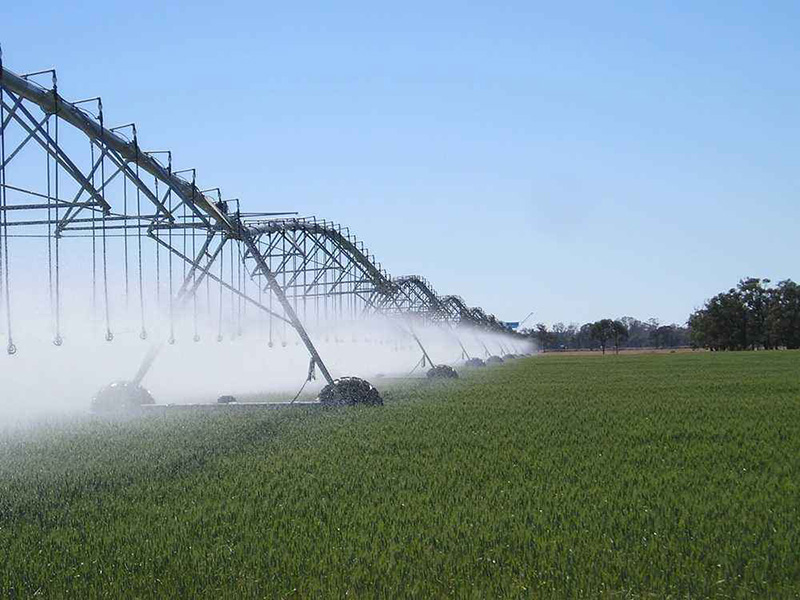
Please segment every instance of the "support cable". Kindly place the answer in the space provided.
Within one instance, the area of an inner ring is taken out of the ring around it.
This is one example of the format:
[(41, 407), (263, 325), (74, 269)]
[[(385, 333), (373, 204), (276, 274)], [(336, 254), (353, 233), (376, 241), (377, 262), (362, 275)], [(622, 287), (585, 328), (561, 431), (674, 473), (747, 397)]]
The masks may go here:
[(231, 340), (235, 340), (235, 322), (236, 296), (234, 290), (236, 289), (235, 272), (235, 243), (233, 239), (229, 250), (230, 258), (230, 328)]
[(309, 382), (316, 379), (316, 373), (315, 369), (316, 365), (314, 358), (312, 357), (310, 361), (307, 377), (299, 390), (289, 404), (291, 405), (295, 403), (302, 393)]
[[(257, 318), (258, 319), (257, 324), (257, 337), (259, 340), (263, 339), (263, 317), (259, 311)], [(258, 300), (259, 304), (263, 305), (262, 297), (263, 295), (263, 291), (262, 286), (259, 281), (258, 286)]]
[[(56, 160), (54, 166), (55, 171), (54, 190), (56, 200), (55, 205), (55, 217), (56, 223), (54, 248), (55, 253), (55, 333), (53, 341), (54, 345), (59, 346), (63, 345), (63, 339), (61, 335), (61, 306), (60, 289), (61, 285), (60, 268), (60, 244), (61, 234), (58, 227), (59, 217), (59, 203), (57, 199), (60, 198), (59, 188), (60, 178), (60, 168), (59, 161)], [(54, 70), (53, 75), (53, 92), (55, 109), (54, 112), (54, 142), (56, 152), (59, 152), (59, 104), (58, 100), (56, 76)]]
[[(157, 243), (155, 249), (155, 260), (156, 282), (156, 304), (157, 314), (161, 314), (161, 302), (160, 300), (161, 296), (160, 292), (161, 288), (160, 273), (160, 244)], [(160, 198), (158, 186), (158, 178), (154, 176), (154, 189), (155, 197)], [(154, 235), (158, 236), (158, 232), (154, 230)]]
[(220, 263), (219, 276), (219, 314), (218, 327), (217, 342), (223, 342), (222, 324), (223, 316), (224, 289), (223, 285), (224, 263), (224, 250), (225, 238), (223, 238), (222, 243), (223, 245), (220, 250), (219, 265)]
[[(137, 239), (138, 261), (139, 299), (140, 308), (141, 326), (139, 337), (143, 340), (147, 340), (147, 333), (145, 323), (143, 279), (142, 244), (142, 228), (141, 195), (139, 186), (137, 184), (136, 189), (137, 219)], [(140, 180), (139, 165), (139, 148), (137, 135), (135, 125), (133, 125), (133, 134), (135, 150), (136, 176), (137, 181)]]
[(422, 360), (417, 361), (414, 367), (405, 377), (409, 377), (420, 367), (424, 368), (425, 366), (425, 358), (424, 356), (420, 359)]
[[(169, 309), (170, 333), (168, 343), (175, 344), (175, 323), (174, 319), (173, 282), (173, 255), (171, 251), (168, 255), (168, 275)], [(172, 204), (172, 189), (168, 190), (168, 211), (172, 214), (173, 207)], [(168, 245), (172, 248), (172, 235), (173, 227), (168, 228)], [(171, 156), (170, 154), (168, 169), (171, 175), (172, 168), (171, 163)]]
[[(284, 267), (282, 270), (282, 276), (283, 280), (281, 289), (286, 290), (286, 270), (285, 265), (288, 261), (286, 259), (286, 233), (287, 232), (283, 231), (281, 236), (282, 242), (282, 263), (284, 263)], [(281, 344), (282, 348), (287, 346), (287, 325), (285, 321), (283, 323), (283, 335)], [(284, 307), (284, 309), (284, 315), (286, 312)]]
[[(5, 155), (5, 140), (4, 131), (0, 131), (0, 186), (0, 209), (2, 209), (2, 220), (0, 224), (2, 228), (2, 235), (0, 239), (0, 247), (2, 251), (2, 277), (6, 311), (7, 345), (6, 350), (9, 355), (15, 354), (17, 349), (13, 341), (11, 308), (10, 301), (8, 249), (8, 222), (6, 182)], [(0, 80), (0, 124), (5, 123), (4, 96), (4, 89)], [(0, 75), (2, 72), (2, 53), (0, 49)]]
[[(107, 241), (106, 220), (109, 210), (102, 210), (102, 241), (101, 239), (102, 250), (103, 286), (105, 327), (106, 331), (105, 336), (106, 341), (110, 342), (114, 339), (110, 324), (110, 313), (108, 283), (108, 260)], [(101, 162), (100, 166), (101, 176), (101, 181), (105, 182), (105, 149), (104, 123), (102, 101), (98, 98), (99, 121), (101, 128), (101, 134), (100, 138), (101, 144)]]
[[(128, 233), (128, 229), (126, 226), (123, 230), (123, 246), (124, 264), (123, 268), (124, 272), (124, 286), (125, 302), (126, 318), (128, 318), (129, 308), (129, 254)], [(127, 180), (128, 179), (127, 175), (123, 174), (123, 215), (128, 216)]]
[[(304, 267), (303, 274), (303, 322), (308, 323), (307, 292), (306, 294), (307, 286), (307, 281), (308, 269)], [(308, 249), (308, 234), (304, 231), (303, 236), (302, 248), (304, 258), (307, 262), (309, 260)]]
[[(246, 279), (243, 272), (243, 259), (241, 249), (241, 243), (237, 243), (238, 259), (238, 271), (239, 291), (246, 295)], [(238, 321), (237, 328), (237, 336), (240, 337), (243, 335), (242, 323), (243, 317), (243, 299), (240, 294), (237, 299), (238, 301), (238, 313), (237, 317)]]
[(205, 279), (206, 285), (206, 304), (207, 322), (210, 328), (212, 324), (212, 309), (210, 283), (210, 278), (206, 277)]
[[(245, 255), (240, 253), (240, 260), (241, 262), (240, 267), (242, 271), (242, 276), (243, 284), (242, 291), (245, 297), (247, 295), (247, 283), (249, 278), (249, 274), (247, 270), (247, 266), (245, 262)], [(240, 298), (241, 305), (240, 330), (240, 335), (242, 335), (241, 330), (242, 328), (241, 321), (247, 322), (247, 304), (241, 295)]]
[(5, 287), (4, 284), (4, 271), (3, 264), (4, 258), (3, 244), (5, 232), (5, 194), (6, 190), (5, 173), (5, 120), (4, 97), (2, 61), (2, 47), (0, 44), (0, 186), (0, 227), (0, 311), (4, 306), (3, 300)]
[[(96, 325), (97, 315), (97, 259), (96, 218), (92, 215), (91, 224), (91, 243), (92, 259), (91, 263), (92, 283), (91, 293), (92, 303), (92, 332), (94, 333)], [(90, 157), (92, 168), (90, 176), (90, 180), (92, 188), (96, 188), (95, 183), (95, 164), (94, 141), (90, 137), (89, 141), (90, 145)]]
[(51, 321), (51, 325), (54, 329), (54, 301), (53, 278), (53, 254), (52, 231), (52, 208), (53, 200), (51, 190), (52, 179), (50, 166), (51, 162), (50, 122), (48, 117), (46, 122), (47, 148), (46, 156), (47, 194), (47, 245), (48, 267), (48, 289), (49, 309)]
[[(273, 297), (274, 295), (271, 289), (269, 291), (269, 308), (270, 312), (269, 317), (269, 332), (268, 347), (271, 348), (274, 346), (273, 335)], [(262, 285), (261, 283), (258, 285)]]
[[(198, 331), (198, 319), (197, 290), (195, 284), (197, 280), (196, 265), (200, 262), (197, 257), (196, 242), (196, 231), (194, 227), (191, 228), (191, 241), (193, 262), (193, 266), (190, 272), (192, 288), (194, 290), (192, 294), (192, 305), (193, 341), (198, 343), (200, 339)], [(169, 160), (169, 166), (171, 175), (176, 175), (191, 172), (192, 176), (191, 188), (192, 192), (192, 206), (195, 206), (196, 190), (196, 170), (193, 168), (172, 172), (172, 157), (171, 152), (168, 152)], [(183, 223), (182, 234), (183, 256), (186, 256), (187, 244), (187, 230), (189, 227), (188, 215), (186, 202), (182, 202)], [(170, 254), (170, 286), (171, 312), (174, 312), (174, 301), (172, 298), (172, 251)], [(187, 282), (187, 262), (182, 260), (183, 276), (182, 282)], [(170, 203), (170, 214), (172, 209)]]
[[(200, 342), (200, 337), (198, 331), (198, 319), (197, 296), (195, 292), (192, 296), (193, 300), (193, 338), (194, 342)], [(196, 244), (196, 230), (192, 227), (192, 256), (197, 257)], [(193, 168), (192, 187), (192, 199), (194, 204), (196, 189), (196, 176)], [(194, 285), (197, 276), (194, 272), (193, 275), (192, 284)], [(184, 215), (186, 210), (186, 205), (184, 202)]]
[[(148, 230), (148, 235), (154, 238), (157, 242), (155, 249), (156, 293), (156, 307), (158, 316), (162, 314), (161, 289), (161, 272), (160, 249), (161, 245), (157, 226), (158, 214), (155, 215)], [(159, 190), (159, 178), (154, 175), (154, 197), (162, 209), (167, 213), (168, 221), (171, 226), (174, 221), (171, 209), (171, 188), (168, 183), (167, 191), (164, 198), (169, 199), (165, 208)], [(169, 310), (170, 334), (168, 340), (168, 344), (174, 344), (174, 338), (172, 320), (172, 300), (170, 291)], [(158, 151), (156, 152), (145, 152), (150, 157), (157, 154), (168, 154), (168, 174), (171, 178), (172, 173), (171, 168), (171, 151)], [(170, 241), (168, 248), (172, 249), (171, 241), (172, 235), (172, 227), (169, 227), (167, 236)], [(171, 264), (171, 252), (168, 257)], [(172, 287), (170, 284), (169, 288), (171, 291)]]

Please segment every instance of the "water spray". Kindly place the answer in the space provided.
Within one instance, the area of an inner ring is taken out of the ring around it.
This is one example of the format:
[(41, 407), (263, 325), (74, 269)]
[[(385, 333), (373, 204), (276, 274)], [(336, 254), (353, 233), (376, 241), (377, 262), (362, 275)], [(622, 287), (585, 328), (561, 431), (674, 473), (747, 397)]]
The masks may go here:
[[(270, 345), (276, 320), (281, 347), (287, 347), (286, 330), (294, 329), (311, 362), (304, 386), (319, 373), (326, 382), (318, 401), (327, 404), (380, 404), (378, 391), (367, 381), (352, 377), (335, 378), (308, 331), (313, 322), (366, 319), (372, 315), (399, 316), (406, 324), (431, 378), (458, 376), (451, 366), (435, 364), (412, 323), (416, 320), (441, 329), (457, 342), (463, 360), (474, 361), (460, 337), (449, 326), (459, 323), (501, 335), (514, 337), (480, 308), (469, 308), (458, 296), (439, 297), (427, 280), (418, 276), (392, 278), (347, 227), (317, 218), (286, 217), (294, 212), (263, 213), (241, 212), (238, 199), (223, 201), (220, 189), (200, 190), (195, 169), (174, 170), (172, 151), (144, 152), (139, 145), (139, 132), (134, 124), (107, 129), (99, 97), (72, 103), (60, 96), (53, 69), (19, 76), (4, 67), (0, 53), (0, 275), (8, 354), (15, 355), (20, 335), (12, 320), (11, 251), (18, 251), (8, 238), (18, 237), (45, 238), (48, 245), (49, 310), (54, 324), (53, 339), (58, 348), (68, 345), (62, 331), (63, 320), (65, 284), (73, 282), (61, 276), (65, 261), (80, 265), (73, 255), (91, 242), (91, 321), (103, 310), (103, 339), (110, 344), (126, 333), (120, 326), (112, 332), (114, 270), (121, 271), (125, 302), (116, 310), (129, 318), (129, 297), (136, 294), (138, 302), (130, 302), (138, 320), (138, 336), (149, 345), (132, 379), (106, 385), (94, 399), (95, 407), (150, 405), (154, 399), (142, 385), (164, 349), (179, 342), (179, 322), (191, 318), (191, 341), (200, 342), (198, 326), (201, 310), (215, 318), (219, 337), (228, 318), (233, 341), (246, 335), (248, 306), (269, 321)], [(40, 173), (29, 186), (12, 180), (21, 161), (20, 172)], [(40, 149), (47, 161), (25, 163), (27, 146)], [(38, 74), (51, 74), (54, 82), (49, 90), (32, 81)], [(115, 261), (113, 241), (123, 242), (122, 265)], [(79, 153), (89, 140), (89, 170), (77, 166), (87, 162)], [(77, 106), (96, 102), (98, 115)], [(173, 290), (176, 264), (181, 271), (177, 293)], [(165, 336), (158, 329), (157, 322), (167, 323)], [(98, 284), (103, 286), (102, 304), (98, 304)], [(229, 315), (223, 319), (223, 304), (229, 303)], [(222, 407), (242, 403), (219, 402)], [(191, 181), (182, 177), (191, 171)], [(167, 156), (165, 165), (157, 157)]]

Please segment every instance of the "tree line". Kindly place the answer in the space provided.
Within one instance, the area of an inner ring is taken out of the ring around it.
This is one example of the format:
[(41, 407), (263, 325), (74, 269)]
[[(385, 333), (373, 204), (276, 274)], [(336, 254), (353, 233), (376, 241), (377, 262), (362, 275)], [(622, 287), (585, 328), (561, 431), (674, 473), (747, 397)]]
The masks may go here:
[(604, 353), (608, 349), (652, 347), (659, 348), (693, 347), (715, 350), (800, 349), (800, 286), (789, 279), (771, 285), (770, 279), (746, 278), (739, 281), (737, 286), (706, 301), (703, 307), (693, 312), (684, 325), (662, 324), (656, 319), (643, 321), (630, 317), (615, 319), (607, 318), (581, 325), (558, 323), (549, 328), (543, 323), (523, 332), (536, 340), (543, 351), (564, 350), (600, 350)]
[(694, 346), (718, 350), (775, 349), (779, 348), (800, 349), (800, 286), (789, 279), (781, 281), (772, 287), (770, 279), (747, 278), (741, 280), (737, 286), (708, 300), (703, 307), (690, 315), (688, 322), (691, 332), (691, 341)]
[(633, 348), (651, 347), (662, 348), (672, 348), (690, 345), (689, 328), (675, 324), (662, 324), (655, 318), (643, 321), (628, 316), (617, 319), (607, 318), (581, 325), (574, 323), (567, 325), (563, 323), (556, 323), (549, 329), (545, 324), (540, 323), (525, 332), (535, 339), (542, 351), (585, 350), (600, 350), (604, 353), (609, 347), (617, 351), (622, 347)]

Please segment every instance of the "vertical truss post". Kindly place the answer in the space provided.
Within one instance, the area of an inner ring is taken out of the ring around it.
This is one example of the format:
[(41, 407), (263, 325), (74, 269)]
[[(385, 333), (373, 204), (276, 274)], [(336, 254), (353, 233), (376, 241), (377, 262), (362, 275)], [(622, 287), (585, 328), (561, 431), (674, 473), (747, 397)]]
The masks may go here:
[(2, 77), (2, 48), (0, 48), (0, 187), (0, 208), (2, 212), (0, 216), (0, 260), (0, 286), (5, 304), (6, 314), (7, 352), (10, 356), (16, 353), (16, 347), (13, 342), (9, 285), (8, 234), (8, 220), (6, 186), (5, 123), (4, 98), (4, 87)]
[(259, 270), (266, 278), (272, 291), (280, 303), (285, 313), (307, 349), (309, 353), (323, 375), (328, 384), (332, 384), (334, 380), (324, 363), (287, 297), (264, 258), (258, 250), (257, 245), (249, 232), (241, 228), (240, 236), (250, 254), (255, 260)]

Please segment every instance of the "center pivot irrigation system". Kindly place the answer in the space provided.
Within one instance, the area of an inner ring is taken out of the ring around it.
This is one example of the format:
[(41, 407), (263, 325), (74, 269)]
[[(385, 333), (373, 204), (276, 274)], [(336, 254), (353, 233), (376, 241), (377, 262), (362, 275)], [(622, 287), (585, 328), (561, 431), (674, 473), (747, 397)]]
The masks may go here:
[[(60, 96), (55, 69), (19, 75), (5, 68), (0, 52), (0, 289), (8, 355), (16, 355), (15, 334), (14, 275), (9, 257), (18, 238), (41, 238), (46, 246), (46, 284), (54, 345), (63, 346), (64, 305), (63, 261), (79, 250), (91, 256), (82, 260), (91, 274), (91, 308), (107, 342), (114, 341), (114, 292), (121, 292), (126, 310), (138, 313), (138, 336), (150, 345), (132, 380), (108, 385), (94, 400), (95, 408), (132, 407), (154, 402), (141, 384), (165, 344), (176, 343), (176, 323), (188, 321), (198, 342), (198, 304), (211, 310), (213, 296), (218, 296), (219, 340), (222, 336), (223, 294), (231, 310), (224, 320), (241, 328), (248, 308), (269, 318), (269, 346), (273, 345), (273, 327), (292, 328), (310, 355), (308, 382), (319, 371), (327, 383), (318, 396), (321, 402), (333, 404), (382, 403), (379, 394), (367, 381), (353, 377), (334, 378), (304, 325), (312, 320), (386, 318), (416, 345), (423, 355), (418, 366), (430, 366), (429, 376), (455, 376), (451, 367), (435, 363), (414, 330), (422, 323), (434, 325), (458, 342), (467, 365), (483, 364), (480, 358), (470, 356), (460, 338), (468, 334), (479, 341), (491, 363), (499, 360), (479, 337), (481, 331), (503, 334), (500, 353), (508, 356), (524, 344), (483, 309), (468, 307), (459, 296), (439, 296), (428, 281), (419, 276), (391, 277), (347, 227), (315, 218), (296, 218), (293, 213), (243, 213), (238, 199), (225, 199), (218, 188), (200, 190), (195, 169), (174, 170), (171, 151), (148, 152), (140, 148), (136, 124), (107, 127), (100, 97), (70, 102)], [(149, 340), (147, 303), (151, 304), (154, 287), (156, 307), (167, 323), (169, 333), (161, 340)], [(122, 261), (121, 276), (112, 277), (112, 259)], [(28, 158), (15, 172), (15, 162)]]

